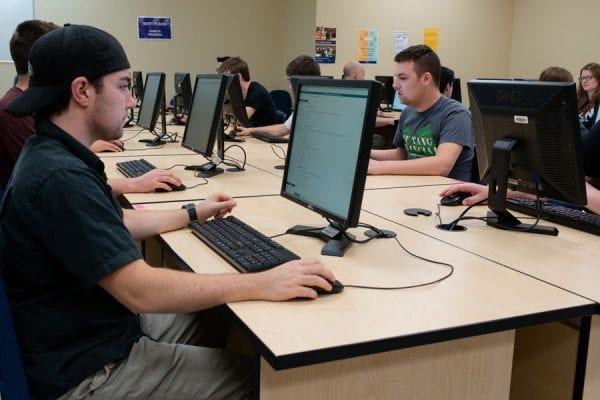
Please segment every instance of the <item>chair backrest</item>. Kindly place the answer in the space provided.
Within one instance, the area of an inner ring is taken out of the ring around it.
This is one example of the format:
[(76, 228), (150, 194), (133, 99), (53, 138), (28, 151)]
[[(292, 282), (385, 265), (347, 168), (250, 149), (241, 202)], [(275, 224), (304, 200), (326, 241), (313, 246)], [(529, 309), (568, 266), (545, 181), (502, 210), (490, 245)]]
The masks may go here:
[(274, 90), (270, 92), (270, 94), (276, 106), (277, 110), (283, 112), (286, 118), (290, 115), (292, 104), (291, 96), (288, 91), (279, 89), (278, 90)]
[(0, 399), (21, 400), (31, 400), (20, 355), (18, 344), (15, 333), (2, 276), (2, 272), (1, 257), (0, 258)]

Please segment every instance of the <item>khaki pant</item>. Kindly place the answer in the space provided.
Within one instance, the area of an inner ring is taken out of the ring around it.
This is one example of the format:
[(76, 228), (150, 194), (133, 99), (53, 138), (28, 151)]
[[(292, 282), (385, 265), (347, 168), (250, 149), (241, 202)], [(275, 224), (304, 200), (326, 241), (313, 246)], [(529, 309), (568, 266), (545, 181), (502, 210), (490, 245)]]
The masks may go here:
[(164, 314), (147, 314), (142, 316), (142, 329), (149, 337), (142, 337), (133, 347), (128, 358), (116, 363), (109, 363), (60, 398), (61, 400), (88, 399), (129, 399), (142, 400), (158, 399), (162, 400), (177, 399), (243, 399), (250, 393), (251, 360), (241, 355), (230, 353), (220, 348), (225, 345), (230, 327), (215, 309), (199, 313), (182, 315)]

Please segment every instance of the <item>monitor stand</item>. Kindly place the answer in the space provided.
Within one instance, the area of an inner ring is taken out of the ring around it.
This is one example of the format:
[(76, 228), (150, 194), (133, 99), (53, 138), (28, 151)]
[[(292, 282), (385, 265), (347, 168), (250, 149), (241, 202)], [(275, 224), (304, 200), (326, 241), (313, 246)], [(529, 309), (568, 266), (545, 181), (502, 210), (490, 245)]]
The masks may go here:
[(208, 161), (210, 162), (200, 165), (191, 165), (184, 168), (186, 170), (192, 170), (198, 173), (198, 175), (205, 178), (209, 178), (224, 172), (223, 168), (218, 167), (217, 164), (212, 161)]
[(506, 198), (508, 187), (508, 174), (510, 166), (510, 158), (512, 149), (517, 145), (518, 139), (504, 138), (496, 141), (493, 146), (492, 151), (491, 169), (489, 179), (488, 206), (490, 210), (487, 215), (487, 224), (500, 229), (549, 235), (558, 236), (558, 229), (554, 227), (534, 224), (524, 224), (511, 214), (506, 208)]
[[(161, 133), (156, 133), (154, 130), (155, 137), (152, 139), (140, 139), (139, 142), (146, 143), (146, 146), (153, 147), (166, 144), (165, 136), (166, 137), (170, 135), (167, 135), (166, 116), (166, 112), (165, 108), (166, 106), (164, 94), (163, 93), (163, 98), (159, 110), (161, 121)], [(169, 139), (169, 142), (177, 142), (177, 140), (171, 136)]]
[(352, 244), (352, 240), (354, 240), (355, 236), (346, 232), (346, 230), (337, 224), (333, 222), (325, 228), (297, 225), (288, 229), (286, 233), (320, 238), (326, 242), (321, 251), (322, 256), (323, 255), (342, 257), (348, 247)]

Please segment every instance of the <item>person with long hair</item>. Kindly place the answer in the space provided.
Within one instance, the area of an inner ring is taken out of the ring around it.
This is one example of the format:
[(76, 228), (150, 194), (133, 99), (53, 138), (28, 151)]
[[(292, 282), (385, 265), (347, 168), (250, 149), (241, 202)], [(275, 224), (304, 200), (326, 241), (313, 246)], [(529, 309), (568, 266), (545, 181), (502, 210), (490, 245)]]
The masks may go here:
[(594, 63), (588, 63), (581, 69), (579, 79), (579, 84), (577, 92), (579, 115), (581, 122), (586, 129), (590, 129), (598, 119), (598, 113), (600, 97), (600, 64)]

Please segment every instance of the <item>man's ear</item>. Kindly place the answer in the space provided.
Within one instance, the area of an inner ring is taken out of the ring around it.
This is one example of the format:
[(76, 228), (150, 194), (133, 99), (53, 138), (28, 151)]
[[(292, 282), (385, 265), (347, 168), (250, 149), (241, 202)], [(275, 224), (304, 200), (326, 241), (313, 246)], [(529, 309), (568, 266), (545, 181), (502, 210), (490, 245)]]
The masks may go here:
[(89, 105), (92, 86), (88, 79), (84, 77), (77, 77), (72, 81), (70, 86), (72, 99), (81, 106), (85, 106)]

